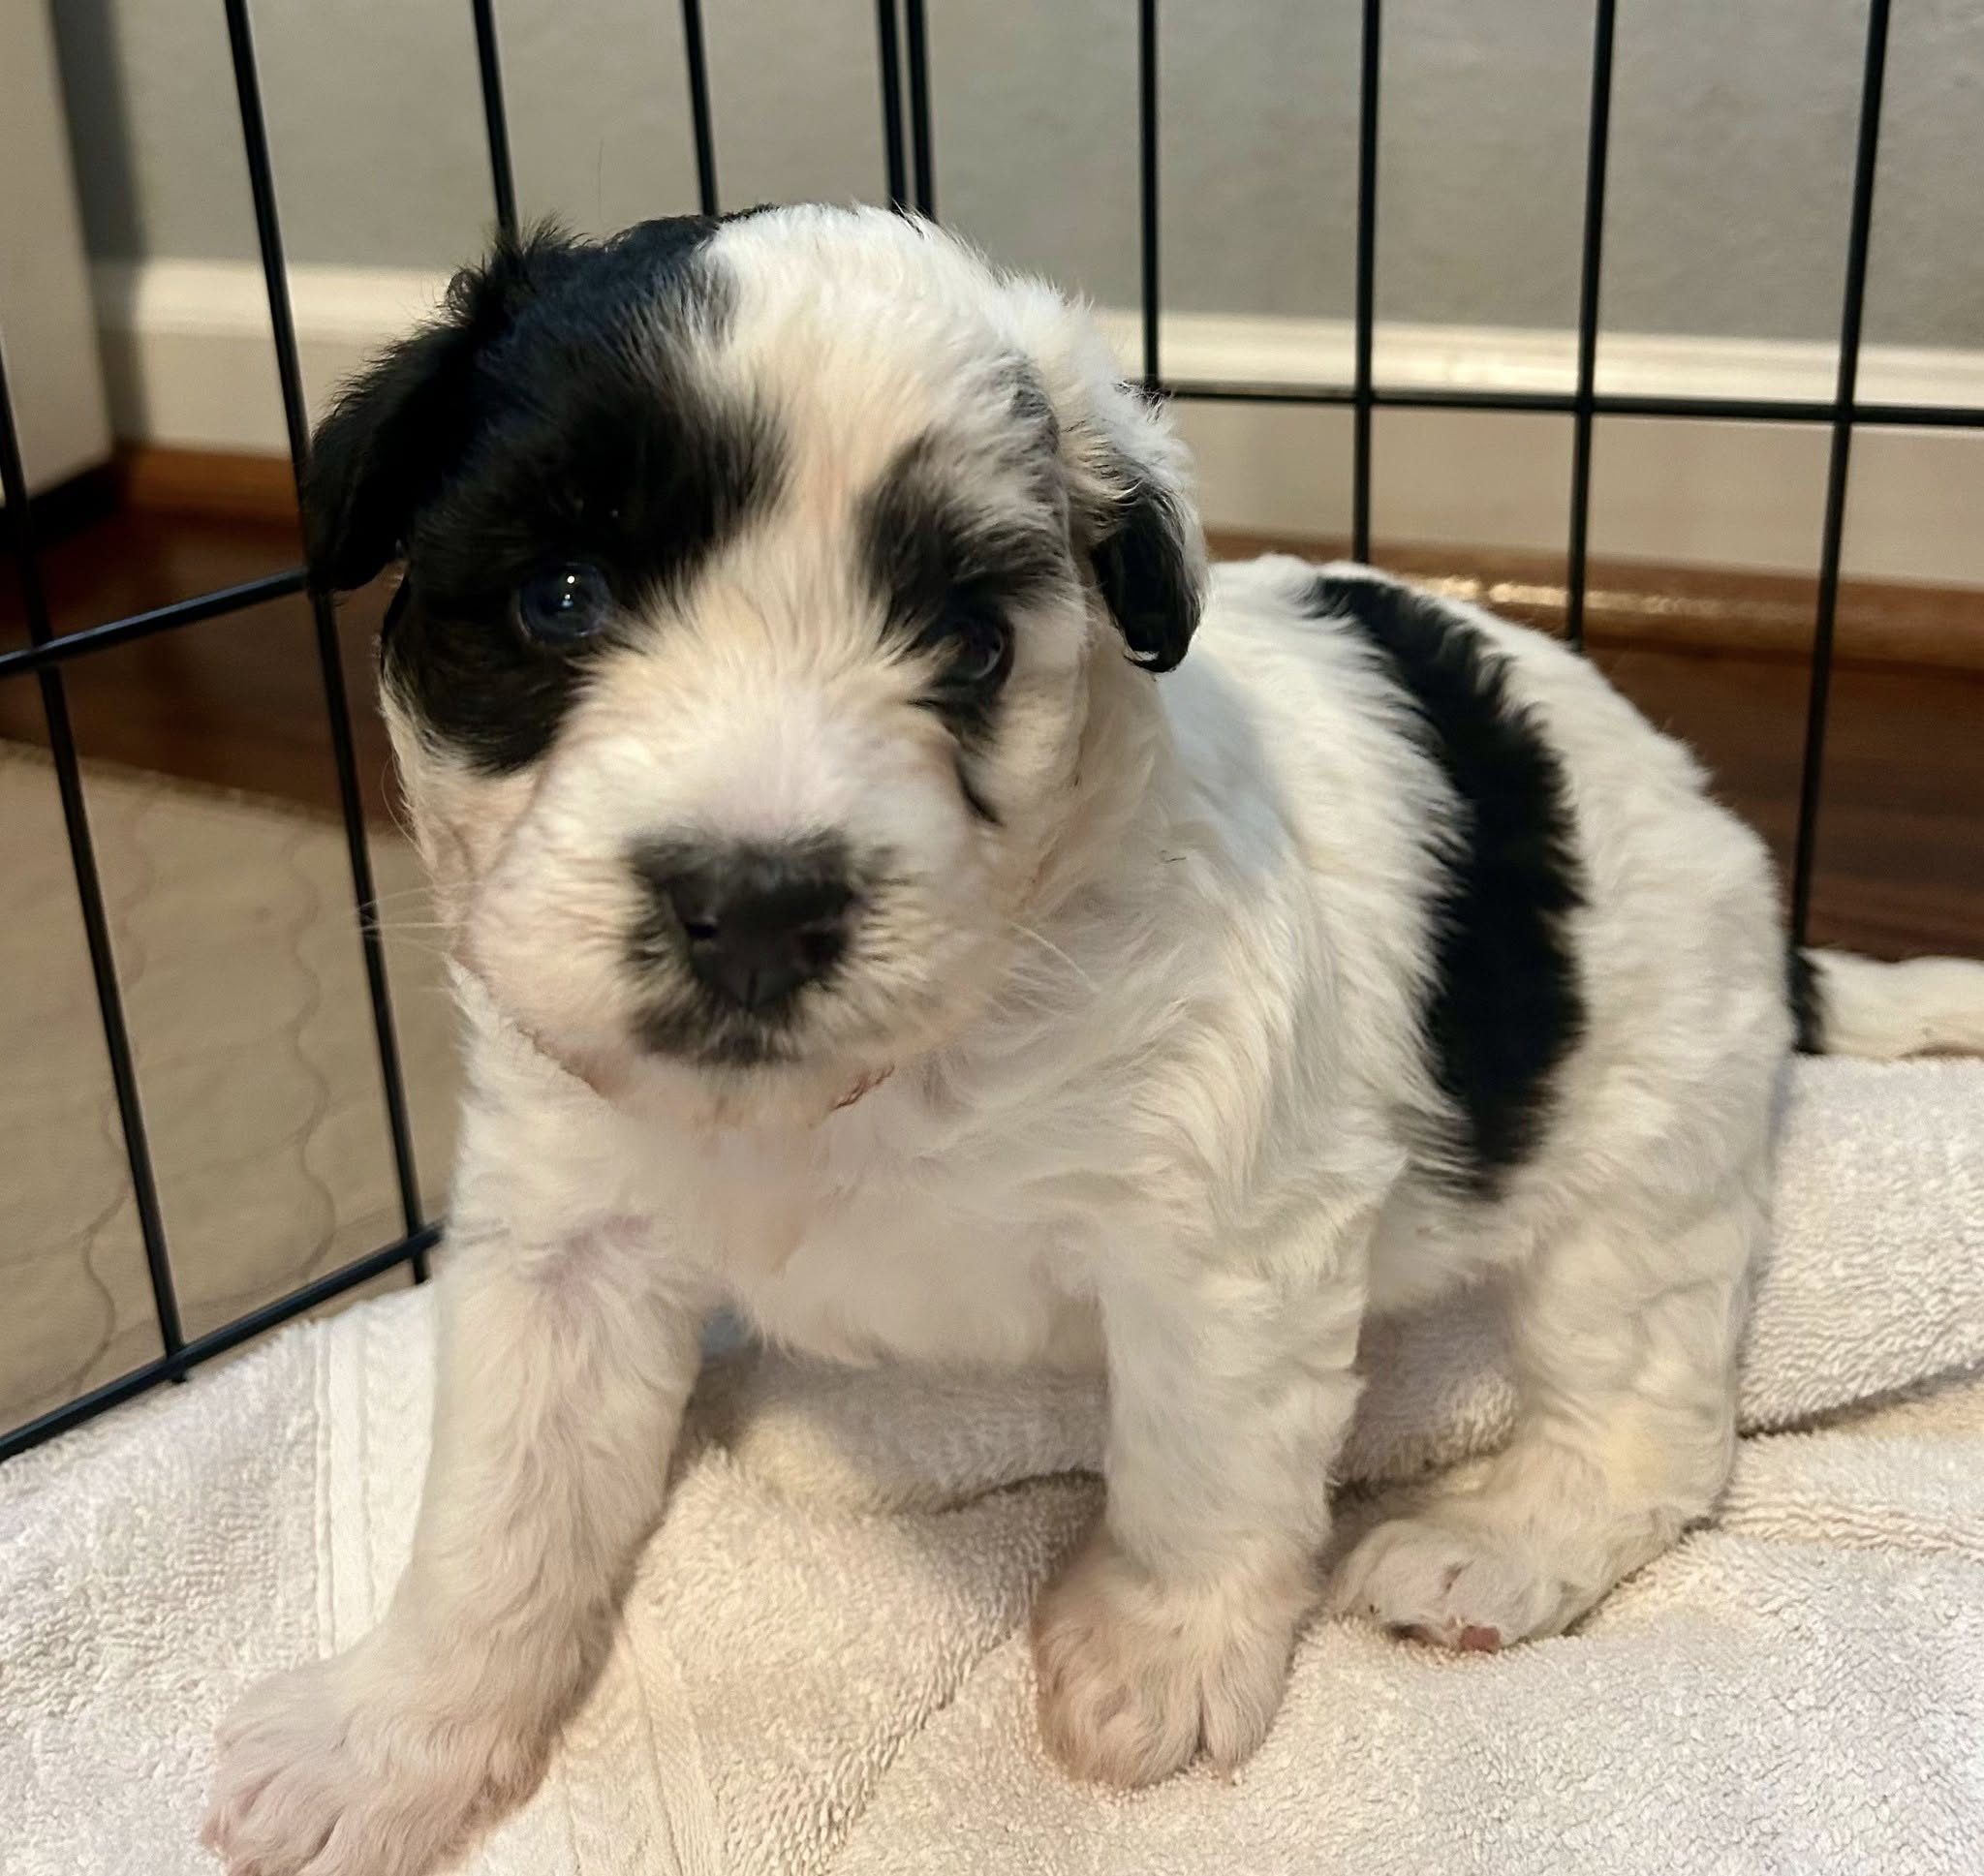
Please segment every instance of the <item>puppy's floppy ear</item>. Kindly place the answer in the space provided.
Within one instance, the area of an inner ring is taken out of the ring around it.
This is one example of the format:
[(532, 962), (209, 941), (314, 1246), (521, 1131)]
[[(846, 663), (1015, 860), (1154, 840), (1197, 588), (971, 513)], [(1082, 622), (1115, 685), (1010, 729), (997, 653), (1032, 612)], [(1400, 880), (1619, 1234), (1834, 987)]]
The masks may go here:
[(416, 514), (438, 491), (470, 444), (475, 424), (475, 380), (479, 359), (575, 245), (551, 228), (499, 242), (485, 261), (454, 275), (437, 319), (386, 353), (344, 389), (316, 433), (301, 498), (306, 550), (315, 577), (335, 590), (361, 586), (400, 554)]
[(1037, 281), (1008, 281), (1007, 303), (1055, 414), (1076, 549), (1089, 559), (1101, 596), (1136, 662), (1157, 673), (1179, 664), (1199, 621), (1205, 582), (1205, 547), (1190, 489), (1189, 457), (1163, 411), (1121, 379), (1112, 351), (1087, 312)]
[(1106, 495), (1089, 549), (1099, 586), (1134, 661), (1153, 672), (1169, 671), (1182, 661), (1197, 624), (1202, 606), (1205, 570), (1203, 538), (1173, 460), (1181, 453), (1167, 432), (1160, 448), (1109, 446), (1102, 479)]

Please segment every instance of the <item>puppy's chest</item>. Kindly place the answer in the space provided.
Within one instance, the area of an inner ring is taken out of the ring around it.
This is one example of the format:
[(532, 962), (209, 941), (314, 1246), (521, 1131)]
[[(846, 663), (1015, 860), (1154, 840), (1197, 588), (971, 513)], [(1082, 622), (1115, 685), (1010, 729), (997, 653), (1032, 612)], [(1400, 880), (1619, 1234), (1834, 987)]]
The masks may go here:
[(1057, 1209), (1031, 1195), (1023, 1177), (1000, 1178), (998, 1155), (906, 1151), (858, 1127), (829, 1127), (799, 1141), (725, 1143), (706, 1165), (708, 1210), (722, 1274), (735, 1301), (768, 1336), (835, 1359), (1030, 1360), (1080, 1339), (1076, 1237)]

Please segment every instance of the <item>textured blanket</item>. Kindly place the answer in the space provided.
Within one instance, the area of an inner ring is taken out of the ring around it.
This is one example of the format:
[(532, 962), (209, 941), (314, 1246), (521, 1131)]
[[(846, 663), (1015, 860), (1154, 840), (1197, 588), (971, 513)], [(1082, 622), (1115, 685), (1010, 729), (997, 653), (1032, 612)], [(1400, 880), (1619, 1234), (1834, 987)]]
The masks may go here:
[[(663, 1876), (663, 1872), (1070, 1871), (1953, 1871), (1984, 1868), (1984, 1065), (1802, 1063), (1786, 1115), (1775, 1250), (1757, 1287), (1735, 1478), (1720, 1516), (1620, 1589), (1576, 1633), (1492, 1655), (1447, 1656), (1349, 1622), (1319, 1620), (1300, 1645), (1287, 1702), (1262, 1752), (1228, 1783), (1197, 1770), (1145, 1794), (1106, 1795), (1067, 1782), (1035, 1742), (1024, 1618), (1033, 1592), (1095, 1507), (1100, 1401), (1074, 1383), (834, 1372), (737, 1350), (706, 1376), (667, 1518), (644, 1555), (614, 1652), (536, 1797), (470, 1860), (477, 1876)], [(195, 1841), (213, 1722), (249, 1678), (357, 1639), (384, 1606), (412, 1535), (432, 1381), (429, 1292), (361, 1305), (0, 1470), (0, 1867), (10, 1876), (169, 1875), (212, 1867)], [(1492, 1445), (1510, 1407), (1484, 1299), (1381, 1331), (1365, 1349), (1374, 1383), (1350, 1457), (1347, 1522), (1370, 1515), (1386, 1482)]]

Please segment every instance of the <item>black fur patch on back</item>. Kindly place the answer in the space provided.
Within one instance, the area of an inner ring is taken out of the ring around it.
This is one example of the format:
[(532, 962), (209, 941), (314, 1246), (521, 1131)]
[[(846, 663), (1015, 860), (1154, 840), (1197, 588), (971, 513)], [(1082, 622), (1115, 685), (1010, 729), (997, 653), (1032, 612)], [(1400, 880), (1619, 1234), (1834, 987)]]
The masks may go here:
[(1342, 619), (1371, 641), (1426, 726), (1428, 752), (1451, 786), (1465, 819), (1452, 842), (1439, 851), (1443, 881), (1435, 907), (1435, 972), (1423, 1019), (1433, 1073), (1454, 1107), (1460, 1130), (1457, 1177), (1471, 1192), (1487, 1197), (1536, 1150), (1552, 1113), (1554, 1074), (1581, 1035), (1586, 1012), (1566, 917), (1583, 902), (1583, 878), (1565, 774), (1531, 714), (1507, 692), (1504, 662), (1473, 629), (1423, 594), (1381, 580), (1322, 576), (1311, 590), (1307, 610), (1318, 618)]
[(1794, 1046), (1798, 1053), (1815, 1056), (1825, 1054), (1825, 1014), (1823, 994), (1812, 956), (1804, 949), (1793, 944), (1787, 954), (1786, 992), (1795, 1026)]

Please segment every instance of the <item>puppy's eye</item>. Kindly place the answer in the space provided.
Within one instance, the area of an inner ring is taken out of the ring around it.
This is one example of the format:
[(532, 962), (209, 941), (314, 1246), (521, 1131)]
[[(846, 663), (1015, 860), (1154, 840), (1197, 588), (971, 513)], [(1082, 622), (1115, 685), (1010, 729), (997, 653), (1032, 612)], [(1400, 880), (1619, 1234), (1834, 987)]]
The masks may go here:
[(945, 679), (950, 685), (977, 689), (994, 686), (1003, 680), (1010, 667), (1012, 645), (1011, 632), (1003, 619), (973, 614), (956, 621), (952, 626)]
[(581, 562), (548, 568), (527, 578), (516, 591), (515, 609), (519, 625), (528, 637), (545, 646), (559, 647), (574, 644), (596, 633), (610, 616), (611, 595), (605, 576), (595, 567)]

